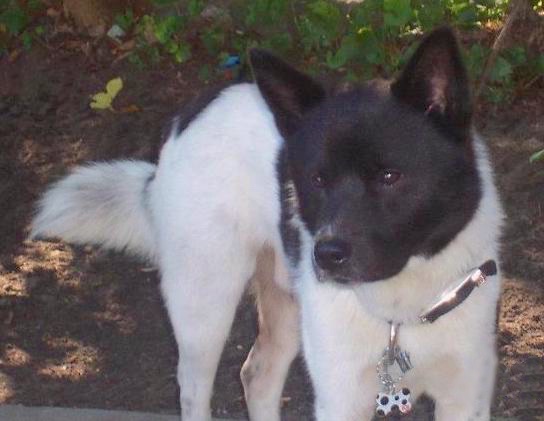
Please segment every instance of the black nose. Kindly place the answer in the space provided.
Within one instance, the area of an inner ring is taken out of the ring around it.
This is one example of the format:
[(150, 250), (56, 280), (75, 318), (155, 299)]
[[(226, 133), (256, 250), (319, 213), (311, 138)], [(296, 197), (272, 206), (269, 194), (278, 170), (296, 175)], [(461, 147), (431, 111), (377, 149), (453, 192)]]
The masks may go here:
[(352, 251), (351, 245), (345, 241), (338, 239), (330, 239), (318, 241), (314, 247), (314, 254), (315, 260), (318, 266), (323, 269), (332, 272), (339, 269), (341, 267), (350, 259)]

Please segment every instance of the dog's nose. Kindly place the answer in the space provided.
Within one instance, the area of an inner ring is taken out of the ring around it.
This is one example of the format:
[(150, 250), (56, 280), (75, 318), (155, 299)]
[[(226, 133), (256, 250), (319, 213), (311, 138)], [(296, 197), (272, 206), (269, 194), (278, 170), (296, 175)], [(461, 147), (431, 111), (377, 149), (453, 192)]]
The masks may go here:
[(339, 269), (341, 267), (350, 259), (352, 251), (351, 246), (348, 242), (338, 239), (328, 239), (326, 240), (321, 240), (316, 243), (314, 247), (314, 253), (315, 261), (320, 268), (332, 272)]

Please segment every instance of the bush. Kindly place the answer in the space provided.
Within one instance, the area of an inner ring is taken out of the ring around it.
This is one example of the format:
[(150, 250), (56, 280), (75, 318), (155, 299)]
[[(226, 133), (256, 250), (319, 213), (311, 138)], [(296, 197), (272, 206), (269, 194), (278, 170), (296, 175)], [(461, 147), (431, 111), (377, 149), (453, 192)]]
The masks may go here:
[[(248, 48), (258, 46), (272, 50), (284, 56), (296, 58), (297, 62), (309, 72), (340, 72), (350, 79), (365, 79), (377, 76), (390, 77), (404, 64), (414, 49), (414, 40), (422, 33), (442, 24), (448, 24), (456, 28), (466, 38), (476, 41), (465, 51), (466, 61), (473, 80), (479, 80), (490, 52), (489, 47), (495, 36), (488, 28), (499, 28), (507, 12), (508, 0), (365, 0), (360, 3), (346, 3), (329, 0), (232, 0), (223, 8), (205, 0), (149, 0), (155, 13), (139, 15), (131, 8), (116, 16), (115, 22), (135, 44), (129, 60), (139, 66), (154, 65), (167, 58), (181, 64), (196, 56), (207, 55), (209, 63), (201, 68), (200, 75), (207, 79), (218, 73), (219, 64), (238, 56), (243, 63)], [(491, 102), (503, 102), (512, 98), (518, 86), (522, 86), (544, 73), (544, 55), (530, 51), (522, 44), (501, 52), (495, 61), (483, 95)], [(43, 6), (40, 0), (0, 0), (0, 55), (14, 39), (28, 49), (33, 39), (44, 31), (43, 26), (36, 26), (31, 30), (29, 25), (37, 10)], [(533, 8), (544, 9), (543, 0), (531, 0)]]
[[(248, 48), (258, 46), (272, 50), (282, 55), (295, 57), (309, 72), (330, 71), (344, 73), (348, 79), (365, 79), (377, 76), (390, 77), (404, 64), (414, 49), (414, 39), (422, 33), (442, 24), (449, 24), (470, 38), (477, 32), (489, 32), (486, 27), (499, 27), (507, 12), (508, 0), (366, 0), (360, 3), (347, 4), (326, 0), (232, 0), (226, 10), (218, 9), (212, 14), (207, 12), (210, 8), (204, 0), (189, 0), (185, 8), (176, 9), (174, 16), (159, 17), (150, 15), (135, 19), (130, 10), (118, 17), (118, 22), (126, 29), (138, 34), (138, 46), (131, 60), (140, 65), (155, 63), (167, 55), (180, 64), (188, 60), (196, 53), (204, 52), (213, 61), (222, 62), (230, 55), (239, 55), (243, 62)], [(500, 53), (490, 73), (488, 86), (484, 89), (484, 97), (493, 102), (505, 101), (511, 98), (520, 80), (530, 80), (544, 71), (544, 55), (531, 54), (524, 46), (516, 46)], [(478, 80), (482, 73), (489, 53), (489, 45), (493, 37), (472, 37), (482, 40), (473, 44), (464, 52), (472, 80)], [(159, 7), (177, 2), (170, 0), (154, 0)], [(207, 66), (202, 73), (208, 77), (213, 73)], [(542, 1), (534, 1), (534, 8), (542, 7)], [(153, 42), (144, 34), (155, 34)], [(217, 18), (222, 13), (227, 19)]]
[(34, 36), (43, 34), (43, 26), (36, 26), (32, 32), (27, 28), (33, 17), (43, 9), (43, 3), (39, 0), (29, 0), (22, 2), (15, 0), (0, 0), (0, 56), (7, 51), (9, 45), (15, 39), (19, 39), (25, 48), (30, 48)]

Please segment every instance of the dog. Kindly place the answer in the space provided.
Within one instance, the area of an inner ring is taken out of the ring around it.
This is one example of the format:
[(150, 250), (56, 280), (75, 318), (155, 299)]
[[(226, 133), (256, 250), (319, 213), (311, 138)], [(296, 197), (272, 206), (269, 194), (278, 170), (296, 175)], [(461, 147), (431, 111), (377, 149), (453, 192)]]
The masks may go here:
[[(86, 164), (51, 186), (40, 201), (31, 232), (33, 238), (58, 237), (74, 244), (92, 244), (134, 252), (156, 262), (161, 272), (161, 289), (179, 349), (178, 380), (183, 421), (210, 421), (209, 403), (218, 362), (240, 299), (250, 282), (254, 287), (259, 315), (259, 334), (241, 371), (250, 420), (280, 421), (280, 396), (290, 365), (302, 346), (315, 393), (315, 416), (318, 421), (366, 421), (392, 405), (386, 400), (426, 394), (434, 398), (436, 420), (489, 420), (497, 360), (495, 345), (496, 309), (500, 293), (500, 276), (489, 276), (486, 283), (433, 323), (422, 323), (420, 315), (487, 259), (497, 260), (503, 214), (484, 143), (473, 131), (469, 84), (456, 39), (450, 28), (439, 28), (425, 37), (395, 81), (373, 81), (356, 85), (324, 85), (264, 50), (249, 51), (254, 83), (238, 83), (225, 89), (187, 120), (176, 119), (156, 165), (136, 160)], [(391, 374), (400, 356), (409, 367), (401, 381)]]

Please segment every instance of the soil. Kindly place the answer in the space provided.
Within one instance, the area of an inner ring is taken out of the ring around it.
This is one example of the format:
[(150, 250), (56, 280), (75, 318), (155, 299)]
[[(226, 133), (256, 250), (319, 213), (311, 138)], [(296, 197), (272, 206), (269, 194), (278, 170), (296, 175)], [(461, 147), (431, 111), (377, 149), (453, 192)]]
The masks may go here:
[[(26, 241), (28, 226), (36, 198), (49, 183), (84, 161), (123, 158), (155, 160), (163, 129), (180, 104), (194, 97), (205, 84), (197, 78), (199, 62), (177, 68), (167, 65), (141, 71), (123, 60), (115, 62), (99, 47), (91, 55), (68, 50), (36, 47), (30, 52), (0, 62), (0, 403), (138, 410), (167, 413), (178, 413), (178, 393), (175, 376), (177, 353), (171, 330), (159, 293), (157, 272), (146, 264), (123, 255), (87, 247), (75, 247), (59, 242)], [(542, 85), (534, 84), (532, 93), (521, 97), (504, 109), (482, 108), (477, 124), (490, 144), (507, 213), (502, 260), (505, 282), (498, 327), (500, 366), (494, 415), (522, 420), (538, 419), (544, 412), (544, 215), (544, 163), (529, 164), (529, 154), (544, 147), (544, 99)], [(242, 302), (217, 375), (213, 405), (215, 416), (247, 417), (238, 373), (256, 334), (255, 312), (249, 296)], [(311, 420), (312, 392), (302, 361), (296, 361), (284, 392), (283, 405), (287, 420)], [(104, 89), (106, 81), (120, 75), (125, 86), (114, 105), (119, 112), (90, 110), (89, 96)]]

